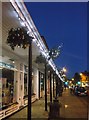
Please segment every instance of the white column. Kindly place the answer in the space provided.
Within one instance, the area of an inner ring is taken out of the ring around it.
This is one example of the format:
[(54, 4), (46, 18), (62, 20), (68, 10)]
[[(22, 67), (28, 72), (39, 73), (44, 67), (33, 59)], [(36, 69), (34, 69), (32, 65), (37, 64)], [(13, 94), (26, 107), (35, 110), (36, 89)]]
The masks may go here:
[(21, 102), (21, 106), (24, 105), (24, 98), (23, 100), (24, 94), (24, 65), (22, 63), (22, 69), (20, 73), (21, 74), (20, 77), (21, 77), (20, 80), (20, 94), (19, 92)]
[(14, 88), (15, 86), (15, 92), (16, 96), (15, 94), (16, 98), (16, 100), (19, 104), (19, 99), (20, 87), (20, 67), (18, 62), (16, 62), (16, 67), (18, 71), (15, 71), (14, 76), (15, 84)]
[(15, 71), (14, 74), (14, 97), (19, 104), (19, 106), (25, 105), (24, 104), (24, 99), (23, 101), (24, 93), (24, 75), (23, 68), (24, 70), (23, 65), (22, 63), (22, 70), (20, 70), (20, 64), (21, 63), (17, 62), (15, 64), (18, 71)]
[(13, 102), (15, 102), (16, 101), (17, 103), (17, 71), (14, 71), (14, 95)]
[(36, 98), (39, 99), (39, 76), (38, 72), (39, 72), (37, 68), (35, 68), (34, 71), (34, 93), (36, 94)]
[(21, 105), (24, 105), (24, 98), (23, 100), (24, 96), (24, 72), (22, 72), (22, 76), (21, 83)]

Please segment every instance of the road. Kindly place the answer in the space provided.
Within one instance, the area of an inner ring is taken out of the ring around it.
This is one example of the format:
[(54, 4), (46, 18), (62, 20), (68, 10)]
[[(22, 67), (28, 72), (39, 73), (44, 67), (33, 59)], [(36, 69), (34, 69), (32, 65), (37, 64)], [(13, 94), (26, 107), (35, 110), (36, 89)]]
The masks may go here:
[(88, 119), (88, 103), (89, 97), (83, 96), (76, 96), (72, 94), (70, 94), (69, 90), (66, 90), (65, 92), (64, 90), (63, 97), (59, 97), (60, 102), (64, 105), (62, 106), (61, 111), (61, 117), (66, 118), (84, 118)]
[(88, 107), (88, 97), (85, 97), (81, 96), (83, 97), (78, 97), (80, 101), (81, 102), (86, 106), (84, 107)]

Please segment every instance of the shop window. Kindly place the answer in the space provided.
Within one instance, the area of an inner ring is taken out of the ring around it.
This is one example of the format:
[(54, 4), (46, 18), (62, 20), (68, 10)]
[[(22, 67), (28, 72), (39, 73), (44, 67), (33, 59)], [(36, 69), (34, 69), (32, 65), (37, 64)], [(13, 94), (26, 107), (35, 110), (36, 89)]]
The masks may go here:
[(44, 77), (43, 73), (41, 73), (41, 77), (39, 78), (41, 78), (40, 82), (41, 86), (41, 91), (44, 90)]
[[(1, 77), (2, 81), (2, 109), (7, 106), (13, 103), (13, 99), (14, 95), (13, 97), (14, 93), (14, 71), (4, 68), (2, 70), (2, 79)], [(14, 102), (15, 102), (15, 101), (14, 100)]]

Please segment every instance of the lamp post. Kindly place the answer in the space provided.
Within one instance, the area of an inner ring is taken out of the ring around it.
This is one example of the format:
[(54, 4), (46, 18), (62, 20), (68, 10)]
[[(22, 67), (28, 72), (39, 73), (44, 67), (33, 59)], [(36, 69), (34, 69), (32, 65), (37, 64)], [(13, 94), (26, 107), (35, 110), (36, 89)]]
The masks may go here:
[(29, 50), (28, 63), (28, 115), (27, 113), (28, 117), (27, 116), (28, 120), (31, 120), (31, 94), (32, 80), (32, 41), (30, 41)]
[(50, 71), (50, 102), (52, 102), (52, 85), (51, 82), (52, 84), (51, 79), (51, 69)]
[[(44, 63), (45, 67), (45, 111), (47, 111), (47, 68), (48, 60), (49, 62), (52, 58), (53, 60), (58, 57), (60, 53), (60, 49), (58, 49), (62, 46), (57, 47), (59, 48), (51, 49), (50, 52), (49, 50), (47, 54), (49, 55), (49, 58), (46, 59), (41, 53), (39, 56), (38, 55), (35, 62), (38, 63)], [(50, 101), (52, 101), (52, 93), (51, 80), (51, 72), (50, 74)]]
[(14, 50), (16, 46), (17, 48), (19, 45), (19, 47), (24, 49), (28, 47), (29, 45), (28, 56), (28, 108), (27, 119), (30, 120), (31, 120), (31, 94), (32, 80), (32, 39), (34, 38), (28, 35), (26, 30), (23, 28), (11, 28), (8, 34), (7, 41), (6, 40), (7, 44), (12, 48), (10, 49)]
[(45, 111), (47, 111), (47, 63), (45, 63)]

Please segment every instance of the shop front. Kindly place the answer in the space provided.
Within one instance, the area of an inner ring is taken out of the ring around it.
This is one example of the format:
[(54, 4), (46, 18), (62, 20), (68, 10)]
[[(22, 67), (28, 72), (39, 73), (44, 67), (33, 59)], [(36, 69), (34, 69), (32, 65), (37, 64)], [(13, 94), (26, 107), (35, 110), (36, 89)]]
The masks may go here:
[(14, 74), (15, 76), (14, 66), (3, 62), (0, 62), (0, 73), (2, 73), (2, 75), (0, 77), (0, 83), (1, 87), (2, 95), (1, 97), (2, 101), (0, 108), (2, 110), (6, 108), (12, 104), (17, 102), (16, 101), (14, 91)]
[[(22, 47), (18, 45), (17, 45), (13, 51), (11, 48), (12, 47), (7, 44), (6, 43), (8, 36), (8, 31), (12, 29), (12, 27), (15, 31), (15, 29), (25, 27), (23, 28), (27, 30), (27, 34), (31, 34), (29, 35), (35, 38), (34, 39), (32, 42), (32, 70), (31, 73), (32, 71), (31, 95), (29, 95), (29, 99), (30, 97), (32, 100), (32, 102), (39, 98), (44, 96), (44, 75), (43, 66), (41, 66), (42, 68), (42, 70), (40, 70), (38, 65), (36, 65), (33, 61), (35, 61), (36, 57), (42, 53), (48, 61), (48, 57), (46, 53), (48, 52), (48, 48), (47, 50), (45, 43), (43, 42), (41, 37), (37, 29), (34, 24), (30, 15), (26, 9), (26, 8), (23, 2), (14, 2), (10, 1), (12, 2), (3, 2), (2, 5), (2, 22), (0, 22), (1, 25), (2, 23), (2, 44), (0, 44), (0, 47), (2, 51), (2, 54), (0, 54), (0, 92), (0, 119), (4, 118), (20, 109), (20, 107), (24, 107), (24, 106), (28, 105), (28, 76), (29, 76), (28, 69), (28, 48), (24, 49), (19, 47)], [(49, 60), (50, 65), (55, 69), (55, 64), (54, 66), (52, 59), (51, 61)], [(36, 30), (35, 32), (34, 34), (34, 29)], [(19, 8), (20, 5), (20, 10)]]

